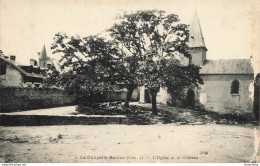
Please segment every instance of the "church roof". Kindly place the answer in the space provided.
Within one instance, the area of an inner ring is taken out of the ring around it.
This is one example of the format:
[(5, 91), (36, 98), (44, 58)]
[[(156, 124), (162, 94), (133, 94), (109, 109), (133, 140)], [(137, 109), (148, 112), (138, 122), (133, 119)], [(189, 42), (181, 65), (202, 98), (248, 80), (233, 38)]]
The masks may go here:
[(197, 12), (196, 10), (193, 16), (189, 25), (189, 32), (190, 36), (189, 39), (188, 46), (192, 48), (193, 47), (204, 47), (206, 48), (203, 35), (202, 32), (199, 19)]
[(204, 65), (201, 67), (200, 74), (254, 74), (253, 68), (251, 64), (251, 60), (249, 59), (221, 59), (217, 60), (205, 60)]
[(49, 59), (49, 57), (47, 57), (47, 55), (45, 45), (44, 45), (40, 54), (40, 59)]

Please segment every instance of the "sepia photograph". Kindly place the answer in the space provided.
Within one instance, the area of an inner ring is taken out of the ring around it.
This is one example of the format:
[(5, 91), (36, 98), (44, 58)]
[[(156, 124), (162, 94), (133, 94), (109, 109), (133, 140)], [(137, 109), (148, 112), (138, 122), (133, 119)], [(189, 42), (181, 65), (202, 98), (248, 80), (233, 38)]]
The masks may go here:
[(260, 0), (108, 0), (0, 0), (0, 161), (2, 165), (10, 163), (87, 163), (238, 163), (246, 165), (258, 165), (260, 158), (259, 106), (260, 100)]

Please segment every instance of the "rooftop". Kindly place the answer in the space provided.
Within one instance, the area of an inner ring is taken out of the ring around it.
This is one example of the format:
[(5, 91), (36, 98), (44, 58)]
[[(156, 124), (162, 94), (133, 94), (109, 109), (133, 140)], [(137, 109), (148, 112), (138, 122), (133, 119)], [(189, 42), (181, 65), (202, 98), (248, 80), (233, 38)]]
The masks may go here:
[(204, 65), (201, 67), (200, 74), (254, 74), (253, 68), (251, 63), (251, 59), (219, 59), (217, 60), (205, 60)]
[(42, 78), (46, 78), (43, 76), (38, 74), (32, 73), (28, 73), (28, 72), (24, 70), (20, 67), (13, 61), (12, 61), (0, 56), (0, 60), (3, 60), (4, 61), (11, 66), (23, 74), (28, 77)]

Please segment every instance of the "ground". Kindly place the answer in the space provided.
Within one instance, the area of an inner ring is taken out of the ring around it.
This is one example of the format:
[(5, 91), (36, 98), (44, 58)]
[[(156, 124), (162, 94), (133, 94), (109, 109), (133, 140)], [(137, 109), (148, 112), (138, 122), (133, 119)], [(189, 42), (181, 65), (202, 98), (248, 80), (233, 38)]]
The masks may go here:
[[(132, 103), (131, 112), (126, 114), (126, 118), (122, 124), (94, 125), (63, 125), (53, 122), (54, 126), (20, 126), (8, 127), (4, 126), (0, 127), (0, 162), (9, 162), (30, 163), (34, 162), (41, 163), (60, 162), (64, 163), (69, 162), (233, 162), (260, 162), (259, 151), (259, 126), (254, 127), (251, 123), (238, 122), (234, 119), (223, 116), (216, 113), (184, 108), (171, 107), (158, 104), (159, 115), (155, 116), (151, 114), (151, 104), (144, 104)], [(34, 115), (41, 116), (47, 120), (49, 119), (45, 116), (64, 117), (82, 117), (88, 119), (90, 115), (82, 115), (75, 111), (75, 106), (8, 113), (11, 117), (13, 115), (30, 116)], [(99, 117), (103, 117), (100, 115), (93, 115)]]
[[(260, 150), (259, 147), (254, 148), (254, 142), (258, 141), (254, 139), (254, 131), (253, 127), (236, 126), (226, 125), (184, 125), (178, 126), (171, 124), (163, 124), (159, 125), (73, 125), (54, 126), (16, 127), (1, 127), (0, 134), (0, 162), (17, 162), (21, 163), (42, 162), (118, 162), (233, 162), (249, 162), (253, 159), (254, 150)], [(260, 162), (258, 153), (256, 162)], [(255, 135), (260, 132), (257, 129)]]
[(161, 123), (166, 124), (171, 123), (183, 125), (192, 125), (215, 124), (228, 124), (233, 125), (244, 124), (248, 124), (252, 123), (257, 124), (259, 123), (255, 121), (253, 121), (253, 114), (220, 114), (216, 112), (189, 108), (172, 107), (164, 104), (157, 104), (158, 111), (158, 115), (154, 117), (151, 113), (152, 111), (151, 107), (152, 107), (150, 103), (145, 104), (141, 104), (136, 102), (134, 102), (130, 105), (135, 108), (134, 109), (135, 112), (131, 112), (131, 114), (126, 114), (128, 118), (129, 119), (128, 124), (159, 124)]
[[(108, 109), (102, 111), (102, 114), (106, 114), (110, 116), (117, 116), (122, 115), (127, 116), (127, 119), (122, 123), (132, 125), (140, 125), (163, 124), (170, 124), (187, 125), (185, 124), (192, 125), (215, 124), (228, 124), (232, 125), (247, 124), (252, 123), (252, 117), (248, 117), (248, 115), (240, 114), (242, 115), (221, 114), (214, 112), (185, 108), (173, 107), (167, 105), (161, 104), (157, 104), (158, 112), (157, 116), (152, 115), (151, 104), (140, 104), (137, 102), (132, 102), (130, 111), (122, 107), (123, 103), (121, 105), (108, 107)], [(28, 111), (24, 111), (8, 113), (0, 113), (0, 116), (4, 114), (9, 115), (26, 115), (24, 116), (35, 115), (40, 116), (42, 115), (47, 116), (84, 117), (88, 117), (88, 115), (76, 111), (76, 106), (68, 106), (64, 107), (61, 107), (45, 109), (41, 109)], [(57, 123), (55, 124), (59, 125), (62, 123)]]

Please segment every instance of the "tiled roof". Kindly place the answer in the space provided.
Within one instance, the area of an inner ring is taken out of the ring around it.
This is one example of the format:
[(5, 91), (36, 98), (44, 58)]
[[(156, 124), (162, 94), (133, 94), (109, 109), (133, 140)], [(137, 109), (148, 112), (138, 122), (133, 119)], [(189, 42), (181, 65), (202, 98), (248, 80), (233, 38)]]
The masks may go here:
[(19, 71), (23, 74), (28, 77), (41, 78), (46, 78), (44, 76), (37, 74), (33, 73), (29, 73), (22, 69), (17, 65), (16, 64), (16, 63), (7, 59), (3, 57), (0, 57), (0, 59), (4, 61), (10, 65), (14, 68)]
[(191, 20), (191, 23), (189, 25), (189, 32), (190, 36), (189, 39), (188, 46), (192, 48), (193, 47), (204, 47), (206, 48), (205, 44), (204, 39), (201, 28), (197, 12), (196, 10)]
[(201, 67), (200, 74), (254, 74), (253, 68), (251, 64), (251, 60), (249, 59), (221, 59), (217, 60), (205, 60), (204, 65)]

